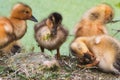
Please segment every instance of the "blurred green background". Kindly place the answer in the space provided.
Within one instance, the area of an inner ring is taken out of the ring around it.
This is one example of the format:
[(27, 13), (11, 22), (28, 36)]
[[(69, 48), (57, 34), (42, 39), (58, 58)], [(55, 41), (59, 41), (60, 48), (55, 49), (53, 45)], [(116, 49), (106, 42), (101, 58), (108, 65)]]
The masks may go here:
[[(0, 0), (0, 16), (9, 16), (10, 14), (11, 9), (13, 5), (14, 5), (18, 2), (22, 2), (27, 4), (31, 7), (33, 11), (33, 15), (40, 21), (46, 17), (52, 12), (58, 12), (62, 14), (63, 18), (63, 22), (64, 26), (68, 29), (70, 34), (73, 34), (73, 30), (74, 26), (81, 18), (84, 13), (85, 12), (90, 8), (101, 3), (106, 3), (110, 4), (113, 8), (115, 12), (115, 15), (114, 20), (116, 20), (120, 19), (120, 0)], [(40, 52), (40, 50), (34, 38), (34, 25), (37, 24), (31, 21), (27, 21), (28, 23), (27, 22), (28, 27), (27, 32), (23, 38), (22, 37), (21, 41), (27, 52), (31, 52), (34, 47), (34, 52)], [(71, 41), (74, 38), (71, 36), (69, 36), (67, 40), (61, 47), (61, 53), (64, 55), (68, 55), (69, 53), (69, 45)], [(111, 29), (120, 29), (120, 22), (116, 22), (118, 23), (110, 24), (106, 25), (109, 31), (109, 34), (112, 35), (116, 32)], [(120, 40), (120, 33), (115, 36), (115, 37)], [(49, 53), (48, 51), (45, 52)]]

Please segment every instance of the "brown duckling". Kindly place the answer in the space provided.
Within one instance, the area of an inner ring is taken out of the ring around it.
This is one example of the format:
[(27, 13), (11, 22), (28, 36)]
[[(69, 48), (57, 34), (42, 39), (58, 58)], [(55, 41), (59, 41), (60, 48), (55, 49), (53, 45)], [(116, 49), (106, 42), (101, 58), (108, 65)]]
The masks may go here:
[(57, 51), (57, 52), (56, 56), (58, 60), (60, 57), (60, 52), (59, 50), (61, 45), (66, 41), (68, 34), (68, 30), (65, 29), (61, 23), (62, 22), (62, 18), (61, 14), (60, 14), (56, 12), (53, 13), (48, 16), (49, 17), (45, 19), (39, 23), (35, 25), (34, 29), (35, 33), (35, 38), (38, 43), (40, 47), (42, 52), (44, 52), (44, 48), (45, 48), (51, 51), (52, 50), (56, 49)]
[[(5, 48), (7, 46), (12, 42), (15, 43), (13, 42), (22, 38), (26, 32), (27, 28), (27, 24), (26, 20), (31, 20), (37, 22), (37, 21), (33, 15), (32, 14), (32, 9), (27, 5), (23, 3), (17, 3), (12, 9), (11, 13), (9, 18), (5, 17), (0, 17), (0, 49)], [(2, 49), (4, 50), (6, 49)]]

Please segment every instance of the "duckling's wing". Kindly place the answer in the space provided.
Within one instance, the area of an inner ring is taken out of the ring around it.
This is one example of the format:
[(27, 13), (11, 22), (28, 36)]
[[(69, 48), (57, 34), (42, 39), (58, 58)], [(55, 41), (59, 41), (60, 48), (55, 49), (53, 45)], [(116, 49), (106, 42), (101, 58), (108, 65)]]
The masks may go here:
[(46, 23), (46, 19), (45, 19), (40, 22), (36, 24), (35, 23), (34, 30), (36, 32), (37, 32), (39, 28), (40, 28), (46, 25), (45, 21)]
[(10, 19), (4, 18), (0, 18), (0, 47), (8, 43), (11, 37), (12, 39), (13, 35), (12, 36), (13, 32), (13, 27), (10, 21), (8, 20)]

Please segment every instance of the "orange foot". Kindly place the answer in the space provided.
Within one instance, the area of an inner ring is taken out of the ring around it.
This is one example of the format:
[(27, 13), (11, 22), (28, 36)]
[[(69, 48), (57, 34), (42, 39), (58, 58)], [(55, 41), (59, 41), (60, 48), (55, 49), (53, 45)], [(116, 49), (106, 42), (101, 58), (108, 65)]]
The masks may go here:
[(90, 68), (99, 64), (99, 61), (96, 61), (95, 59), (95, 61), (89, 64), (83, 65), (81, 65), (77, 64), (78, 67), (83, 68)]

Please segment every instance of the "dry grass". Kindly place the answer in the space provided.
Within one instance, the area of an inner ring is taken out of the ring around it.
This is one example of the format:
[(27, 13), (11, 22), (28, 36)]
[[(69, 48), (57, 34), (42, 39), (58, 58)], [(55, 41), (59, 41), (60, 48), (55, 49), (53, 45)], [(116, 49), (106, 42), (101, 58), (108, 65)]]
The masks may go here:
[(78, 61), (74, 58), (73, 58), (66, 56), (62, 56), (62, 59), (58, 61), (53, 57), (51, 57), (42, 53), (31, 53), (27, 54), (23, 53), (21, 53), (13, 56), (8, 59), (3, 61), (1, 59), (0, 65), (1, 63), (0, 72), (0, 79), (5, 80), (119, 80), (120, 78), (110, 73), (104, 73), (100, 71), (96, 68), (92, 68), (88, 69), (85, 68), (81, 69), (80, 68), (76, 66), (77, 62)]

